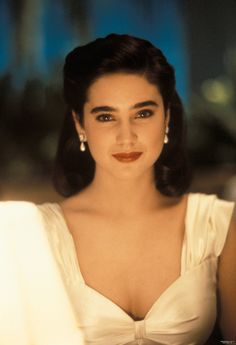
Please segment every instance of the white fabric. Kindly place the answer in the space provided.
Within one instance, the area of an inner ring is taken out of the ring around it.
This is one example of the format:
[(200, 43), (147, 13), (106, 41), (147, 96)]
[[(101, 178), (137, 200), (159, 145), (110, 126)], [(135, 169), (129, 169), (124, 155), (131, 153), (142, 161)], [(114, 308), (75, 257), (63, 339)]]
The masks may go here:
[(218, 257), (224, 245), (234, 204), (217, 199), (215, 195), (189, 194), (185, 224), (185, 235), (182, 249), (181, 270), (181, 275), (155, 302), (143, 320), (135, 321), (119, 307), (100, 293), (86, 285), (80, 270), (72, 237), (68, 229), (61, 210), (59, 204), (45, 204), (39, 208), (44, 218), (50, 242), (73, 306), (77, 317), (78, 327), (83, 331), (86, 344), (103, 345), (136, 345), (169, 344), (177, 345), (204, 344), (211, 333), (216, 317), (216, 274)]
[(65, 288), (58, 266), (51, 251), (41, 214), (35, 205), (27, 202), (0, 202), (0, 345), (83, 345), (82, 336), (77, 324), (76, 318)]
[(189, 194), (186, 218), (186, 228), (182, 251), (181, 276), (158, 298), (142, 321), (135, 321), (120, 308), (104, 296), (86, 285), (80, 271), (74, 244), (58, 204), (46, 204), (39, 206), (25, 202), (0, 202), (0, 345), (83, 345), (82, 333), (86, 344), (103, 345), (124, 345), (179, 344), (183, 345), (203, 344), (208, 337), (214, 324), (216, 315), (216, 277), (217, 259), (223, 248), (234, 204), (219, 200), (214, 196), (207, 196), (200, 194)]

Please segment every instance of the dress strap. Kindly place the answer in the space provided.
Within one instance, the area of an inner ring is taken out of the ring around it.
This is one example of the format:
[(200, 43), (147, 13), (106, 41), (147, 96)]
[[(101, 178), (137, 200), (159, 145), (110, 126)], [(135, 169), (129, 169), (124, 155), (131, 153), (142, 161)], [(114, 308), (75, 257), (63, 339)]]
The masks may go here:
[(79, 280), (80, 283), (84, 283), (84, 281), (79, 265), (77, 258), (75, 245), (71, 234), (69, 230), (64, 216), (61, 208), (59, 204), (55, 203), (45, 203), (45, 204), (38, 206), (43, 215), (44, 220), (47, 231), (50, 244), (59, 266), (62, 274), (68, 284), (73, 285)]
[(191, 194), (191, 198), (189, 199), (188, 212), (186, 222), (186, 228), (187, 230), (185, 247), (186, 245), (185, 265), (186, 269), (190, 269), (197, 265), (202, 263), (205, 259), (213, 257), (217, 258), (221, 254), (227, 235), (234, 207), (234, 203), (218, 199), (216, 195), (207, 195), (199, 193)]

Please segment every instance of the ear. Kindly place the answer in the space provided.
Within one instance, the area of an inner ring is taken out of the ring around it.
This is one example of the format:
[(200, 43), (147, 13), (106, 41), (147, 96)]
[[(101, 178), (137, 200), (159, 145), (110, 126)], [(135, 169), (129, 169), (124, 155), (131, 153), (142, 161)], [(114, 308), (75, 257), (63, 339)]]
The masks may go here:
[(82, 136), (84, 137), (84, 141), (88, 140), (86, 138), (86, 134), (84, 129), (83, 128), (80, 123), (78, 114), (73, 110), (72, 109), (72, 113), (73, 121), (74, 121), (76, 130), (79, 136), (83, 135)]
[(170, 118), (170, 109), (168, 108), (166, 112), (165, 120), (165, 124), (167, 128), (169, 126)]

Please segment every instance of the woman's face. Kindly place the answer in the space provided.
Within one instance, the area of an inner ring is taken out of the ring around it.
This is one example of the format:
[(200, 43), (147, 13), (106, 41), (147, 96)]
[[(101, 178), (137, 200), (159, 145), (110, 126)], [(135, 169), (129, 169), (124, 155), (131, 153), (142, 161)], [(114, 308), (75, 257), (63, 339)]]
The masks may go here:
[(89, 87), (87, 101), (84, 106), (84, 124), (83, 129), (76, 120), (76, 128), (79, 133), (85, 133), (88, 145), (96, 164), (96, 171), (105, 172), (119, 178), (123, 178), (132, 177), (147, 173), (153, 172), (153, 165), (160, 155), (163, 147), (164, 141), (165, 130), (169, 120), (169, 115), (165, 113), (162, 97), (155, 85), (149, 83), (145, 77), (135, 74), (115, 73), (100, 77)]

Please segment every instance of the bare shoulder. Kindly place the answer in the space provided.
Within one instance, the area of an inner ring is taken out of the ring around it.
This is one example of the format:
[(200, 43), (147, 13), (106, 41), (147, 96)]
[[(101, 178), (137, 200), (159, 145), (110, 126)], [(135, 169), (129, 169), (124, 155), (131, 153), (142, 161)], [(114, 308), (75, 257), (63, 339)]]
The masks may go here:
[(219, 263), (219, 307), (220, 305), (219, 321), (221, 329), (223, 335), (226, 340), (236, 340), (236, 224), (235, 213), (234, 211), (229, 228), (228, 233), (224, 247), (220, 256)]

